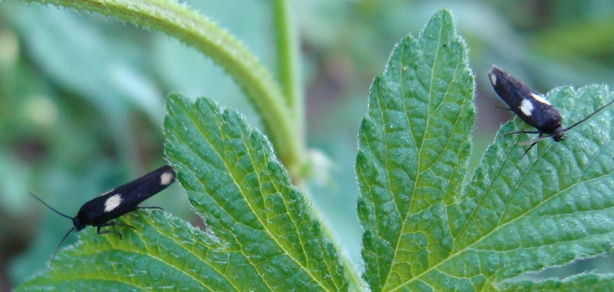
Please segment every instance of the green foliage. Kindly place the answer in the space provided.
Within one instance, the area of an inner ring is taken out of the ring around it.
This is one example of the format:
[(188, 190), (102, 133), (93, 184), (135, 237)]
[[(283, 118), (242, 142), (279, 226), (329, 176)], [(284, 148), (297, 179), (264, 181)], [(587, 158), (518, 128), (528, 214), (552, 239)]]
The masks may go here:
[(193, 205), (206, 220), (208, 226), (227, 246), (228, 256), (233, 259), (224, 270), (241, 270), (244, 274), (236, 285), (241, 290), (247, 289), (279, 291), (286, 291), (299, 288), (308, 291), (326, 290), (341, 291), (347, 289), (347, 280), (335, 249), (324, 237), (319, 223), (314, 219), (302, 195), (292, 184), (287, 172), (276, 158), (269, 142), (261, 133), (248, 127), (240, 115), (233, 111), (222, 110), (209, 99), (199, 99), (194, 105), (179, 95), (171, 95), (168, 101), (169, 115), (166, 120), (165, 127), (169, 141), (166, 148), (168, 157), (179, 174), (178, 178), (187, 191)]
[(611, 291), (613, 284), (614, 286), (613, 279), (614, 280), (612, 275), (600, 275), (592, 273), (588, 274), (583, 273), (563, 280), (549, 280), (537, 282), (535, 281), (528, 281), (506, 282), (501, 284), (501, 290), (510, 291)]
[[(474, 79), (468, 64), (466, 45), (456, 32), (451, 12), (442, 9), (433, 16), (418, 38), (408, 36), (394, 48), (385, 72), (374, 79), (369, 96), (369, 110), (360, 128), (356, 170), (362, 194), (358, 202), (359, 219), (363, 227), (364, 286), (357, 278), (358, 273), (334, 244), (302, 194), (276, 156), (272, 145), (262, 133), (249, 127), (240, 114), (222, 108), (206, 97), (193, 102), (178, 94), (170, 94), (166, 103), (168, 112), (164, 124), (167, 160), (177, 169), (179, 183), (185, 188), (196, 212), (205, 219), (204, 232), (164, 212), (139, 210), (120, 219), (136, 229), (122, 228), (123, 240), (113, 235), (98, 236), (92, 227), (81, 233), (82, 242), (60, 253), (53, 267), (21, 285), (18, 290), (55, 289), (82, 290), (146, 290), (150, 289), (290, 291), (404, 290), (535, 290), (611, 288), (611, 275), (581, 274), (561, 280), (538, 281), (517, 277), (527, 273), (611, 252), (613, 237), (614, 172), (613, 109), (608, 109), (567, 133), (568, 139), (559, 143), (543, 140), (523, 158), (525, 147), (517, 143), (531, 139), (525, 135), (504, 136), (500, 134), (528, 127), (517, 119), (503, 126), (474, 173), (467, 172), (475, 122)], [(570, 124), (586, 116), (612, 98), (606, 86), (589, 86), (576, 90), (566, 86), (552, 90), (547, 96)]]
[[(243, 90), (246, 95), (260, 113), (266, 130), (270, 138), (275, 144), (280, 157), (291, 171), (298, 172), (304, 162), (303, 145), (299, 144), (299, 135), (302, 130), (302, 122), (296, 119), (303, 117), (297, 114), (295, 107), (302, 108), (302, 102), (297, 102), (297, 96), (283, 96), (278, 85), (257, 58), (237, 40), (225, 30), (206, 17), (180, 3), (170, 0), (149, 1), (145, 0), (125, 1), (104, 0), (84, 1), (56, 0), (24, 0), (28, 2), (37, 2), (73, 8), (77, 10), (85, 10), (115, 17), (148, 28), (163, 32), (197, 49), (214, 60), (218, 64), (223, 67)], [(296, 77), (291, 80), (285, 80), (286, 87), (292, 87)], [(289, 92), (296, 92), (293, 87)]]
[[(438, 263), (445, 260), (453, 246), (449, 221), (455, 219), (446, 214), (446, 205), (458, 200), (463, 192), (463, 187), (471, 146), (471, 132), (475, 118), (473, 99), (474, 80), (467, 63), (465, 45), (454, 29), (452, 16), (446, 12), (439, 12), (428, 24), (418, 39), (409, 36), (398, 44), (392, 54), (385, 73), (377, 76), (371, 88), (368, 116), (362, 122), (356, 167), (363, 195), (359, 200), (359, 215), (365, 230), (363, 238), (366, 267), (365, 278), (375, 291), (393, 289), (428, 271), (432, 262)], [(446, 289), (443, 283), (431, 283), (436, 290)], [(421, 286), (409, 286), (411, 290)]]
[[(521, 157), (527, 146), (519, 146), (517, 141), (531, 138), (519, 135), (500, 137), (488, 149), (474, 175), (467, 173), (471, 133), (475, 117), (473, 102), (473, 76), (468, 68), (464, 43), (455, 33), (451, 15), (443, 10), (433, 17), (418, 39), (407, 37), (393, 51), (386, 72), (376, 78), (371, 89), (368, 114), (361, 125), (359, 151), (356, 166), (362, 192), (359, 202), (359, 216), (365, 231), (363, 238), (366, 269), (364, 277), (374, 291), (405, 290), (417, 291), (484, 290), (550, 287), (561, 286), (587, 289), (593, 285), (601, 287), (610, 283), (609, 277), (584, 276), (540, 284), (532, 281), (514, 282), (514, 277), (525, 273), (611, 252), (614, 227), (611, 208), (614, 203), (614, 166), (611, 162), (614, 152), (612, 117), (614, 113), (611, 109), (569, 132), (569, 138), (561, 143), (541, 142), (525, 158)], [(548, 97), (568, 120), (574, 121), (588, 115), (611, 98), (605, 86), (588, 86), (575, 91), (567, 86), (549, 92)], [(501, 133), (516, 131), (524, 124), (516, 119), (502, 128)]]
[(40, 288), (56, 288), (80, 290), (145, 289), (149, 287), (178, 287), (190, 291), (200, 290), (227, 291), (231, 290), (286, 291), (298, 288), (308, 291), (345, 291), (348, 287), (346, 272), (340, 263), (338, 252), (323, 234), (319, 223), (313, 217), (302, 195), (291, 183), (289, 175), (275, 156), (271, 145), (261, 133), (248, 127), (240, 115), (233, 111), (223, 110), (209, 99), (199, 99), (195, 104), (180, 95), (171, 94), (167, 101), (168, 114), (165, 123), (167, 139), (166, 152), (171, 163), (178, 173), (178, 180), (188, 192), (190, 200), (196, 211), (206, 220), (208, 233), (193, 228), (188, 224), (163, 212), (131, 213), (126, 223), (137, 229), (123, 228), (124, 240), (111, 236), (98, 236), (91, 227), (83, 237), (83, 241), (58, 258), (50, 271), (22, 285), (19, 289)]
[(85, 229), (80, 236), (81, 242), (59, 254), (50, 271), (41, 274), (32, 280), (21, 285), (17, 291), (42, 290), (87, 291), (115, 291), (158, 289), (162, 287), (174, 287), (194, 291), (213, 286), (222, 287), (220, 275), (214, 271), (220, 267), (210, 263), (222, 264), (229, 259), (221, 252), (225, 248), (211, 235), (194, 228), (187, 222), (177, 219), (165, 212), (155, 211), (137, 211), (123, 217), (123, 222), (136, 228), (122, 228), (123, 241), (117, 235), (99, 236), (93, 228)]

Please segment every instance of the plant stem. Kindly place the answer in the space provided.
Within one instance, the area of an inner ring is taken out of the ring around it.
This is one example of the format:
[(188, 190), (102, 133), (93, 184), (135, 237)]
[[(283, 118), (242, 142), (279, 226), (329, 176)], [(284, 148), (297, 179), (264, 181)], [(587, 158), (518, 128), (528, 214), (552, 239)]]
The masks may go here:
[(292, 116), (294, 124), (294, 128), (299, 134), (301, 139), (300, 144), (304, 146), (304, 137), (305, 133), (304, 124), (304, 97), (301, 84), (299, 39), (296, 30), (295, 20), (293, 17), (290, 1), (286, 0), (275, 0), (273, 3), (273, 12), (274, 26), (276, 34), (278, 79), (279, 79), (286, 98), (286, 102)]
[[(300, 145), (304, 145), (304, 97), (302, 88), (300, 74), (299, 42), (294, 20), (292, 17), (292, 10), (288, 0), (276, 0), (272, 2), (274, 7), (273, 11), (274, 25), (276, 32), (278, 78), (282, 86), (286, 99), (287, 105), (291, 112), (294, 124), (294, 128), (299, 134), (301, 138)], [(340, 258), (342, 263), (345, 267), (350, 279), (350, 286), (356, 291), (360, 291), (365, 285), (346, 253), (340, 252)], [(343, 247), (335, 235), (331, 231), (332, 229), (328, 220), (322, 220), (323, 232), (335, 245), (339, 251), (343, 251)], [(323, 213), (316, 204), (311, 204), (312, 212), (322, 219)], [(300, 183), (297, 185), (304, 193), (309, 193), (309, 188)]]
[(38, 2), (44, 5), (49, 4), (73, 8), (77, 10), (85, 10), (115, 17), (153, 30), (160, 31), (185, 43), (197, 49), (223, 67), (230, 76), (237, 82), (261, 116), (266, 132), (283, 164), (287, 167), (293, 177), (298, 177), (305, 157), (301, 135), (296, 129), (292, 113), (287, 108), (284, 96), (278, 85), (268, 72), (255, 56), (230, 34), (207, 18), (190, 9), (186, 6), (175, 1), (167, 0), (89, 0), (74, 1), (68, 0), (23, 0), (27, 2)]

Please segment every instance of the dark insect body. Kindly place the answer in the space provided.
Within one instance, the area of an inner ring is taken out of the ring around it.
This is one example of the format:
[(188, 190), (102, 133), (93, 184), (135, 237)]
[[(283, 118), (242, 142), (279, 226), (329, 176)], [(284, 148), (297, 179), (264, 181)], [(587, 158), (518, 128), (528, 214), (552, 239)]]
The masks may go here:
[(73, 221), (73, 226), (66, 234), (60, 243), (51, 261), (49, 269), (57, 253), (62, 244), (69, 234), (74, 231), (79, 231), (88, 226), (97, 227), (97, 234), (115, 233), (122, 237), (120, 233), (114, 229), (101, 231), (102, 227), (126, 226), (134, 229), (134, 227), (120, 223), (115, 223), (113, 220), (125, 214), (140, 208), (149, 208), (162, 209), (158, 207), (138, 207), (140, 203), (163, 190), (173, 183), (176, 177), (176, 173), (171, 166), (165, 165), (135, 180), (118, 187), (99, 196), (85, 203), (80, 209), (76, 217), (71, 217), (60, 212), (50, 206), (33, 194), (31, 195), (53, 211), (60, 215)]
[(523, 156), (539, 141), (552, 137), (556, 143), (565, 139), (565, 132), (570, 130), (612, 104), (614, 100), (608, 103), (583, 119), (566, 128), (562, 127), (562, 117), (556, 108), (551, 105), (543, 96), (537, 93), (508, 73), (498, 67), (493, 65), (488, 75), (491, 83), (495, 91), (504, 102), (509, 106), (509, 110), (513, 111), (520, 119), (538, 130), (532, 131), (525, 130), (508, 133), (504, 135), (525, 133), (530, 134), (539, 134), (539, 137), (529, 142), (531, 146), (524, 152)]

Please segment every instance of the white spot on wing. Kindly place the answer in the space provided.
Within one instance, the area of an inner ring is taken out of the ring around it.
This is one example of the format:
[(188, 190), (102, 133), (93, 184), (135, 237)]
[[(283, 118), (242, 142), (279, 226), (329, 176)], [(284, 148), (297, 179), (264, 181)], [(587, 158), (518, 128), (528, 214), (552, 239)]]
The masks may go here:
[(121, 194), (116, 194), (107, 199), (105, 203), (105, 207), (104, 211), (107, 212), (109, 212), (113, 210), (119, 206), (121, 204), (122, 200)]
[(495, 74), (489, 74), (490, 81), (493, 86), (495, 86), (497, 83), (497, 78)]
[(171, 183), (174, 177), (174, 174), (171, 172), (164, 172), (160, 177), (160, 184), (163, 185), (167, 185)]
[(551, 105), (543, 96), (536, 94), (532, 94), (532, 97), (536, 99), (539, 102), (544, 104)]
[(526, 99), (523, 99), (519, 107), (522, 112), (527, 116), (531, 116), (534, 108), (533, 105), (530, 100)]

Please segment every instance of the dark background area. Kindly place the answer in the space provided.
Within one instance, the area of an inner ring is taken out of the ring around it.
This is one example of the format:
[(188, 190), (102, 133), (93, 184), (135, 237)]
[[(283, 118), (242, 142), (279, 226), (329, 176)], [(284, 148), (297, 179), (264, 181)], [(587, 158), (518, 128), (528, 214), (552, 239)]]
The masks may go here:
[[(180, 92), (189, 97), (207, 96), (244, 114), (251, 125), (259, 127), (260, 122), (251, 105), (230, 78), (210, 60), (175, 40), (161, 34), (88, 12), (12, 1), (0, 4), (0, 291), (7, 291), (36, 273), (44, 271), (60, 240), (72, 223), (50, 211), (27, 194), (33, 192), (64, 213), (74, 215), (85, 201), (162, 165), (164, 98), (169, 92)], [(502, 104), (491, 88), (486, 75), (493, 62), (542, 93), (558, 85), (582, 86), (594, 83), (614, 84), (614, 2), (605, 0), (521, 1), (407, 1), (394, 0), (342, 1), (293, 1), (300, 33), (304, 86), (306, 93), (307, 140), (309, 148), (331, 161), (330, 171), (314, 178), (310, 186), (310, 196), (343, 244), (356, 266), (361, 267), (360, 252), (361, 232), (356, 214), (356, 199), (359, 193), (354, 166), (359, 125), (367, 110), (368, 88), (375, 75), (382, 72), (394, 45), (409, 33), (416, 36), (434, 12), (445, 6), (454, 14), (459, 32), (467, 42), (470, 52), (470, 64), (476, 77), (477, 126), (475, 130), (474, 165), (478, 163), (480, 154), (492, 140), (501, 123), (510, 118), (509, 112), (493, 107)], [(275, 55), (271, 13), (267, 1), (186, 1), (189, 5), (217, 22), (240, 40), (273, 72)], [(162, 206), (166, 211), (197, 224), (203, 223), (190, 209), (185, 193), (176, 185), (148, 201), (147, 205)], [(612, 272), (611, 261), (604, 257), (538, 273), (534, 277), (560, 277), (585, 271)], [(71, 235), (64, 246), (76, 242), (77, 236)]]

